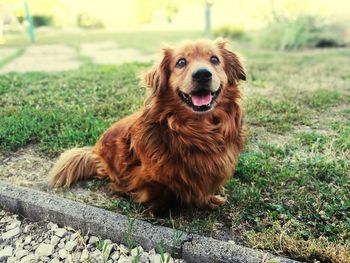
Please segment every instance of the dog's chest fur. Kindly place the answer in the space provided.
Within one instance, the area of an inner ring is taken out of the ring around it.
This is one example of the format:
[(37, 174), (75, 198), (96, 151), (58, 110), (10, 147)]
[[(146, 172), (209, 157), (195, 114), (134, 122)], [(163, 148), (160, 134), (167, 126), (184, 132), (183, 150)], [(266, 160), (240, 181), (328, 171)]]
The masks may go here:
[(201, 195), (206, 196), (217, 191), (226, 179), (230, 176), (233, 171), (240, 148), (241, 142), (240, 134), (233, 131), (237, 129), (230, 129), (230, 126), (235, 125), (235, 119), (228, 114), (220, 115), (211, 114), (209, 118), (189, 118), (185, 119), (180, 116), (173, 114), (160, 123), (150, 123), (147, 125), (143, 124), (144, 130), (136, 133), (134, 149), (142, 164), (150, 175), (152, 179), (171, 188), (175, 192), (181, 192), (181, 196), (186, 198), (185, 202), (191, 202), (192, 197), (198, 199)]

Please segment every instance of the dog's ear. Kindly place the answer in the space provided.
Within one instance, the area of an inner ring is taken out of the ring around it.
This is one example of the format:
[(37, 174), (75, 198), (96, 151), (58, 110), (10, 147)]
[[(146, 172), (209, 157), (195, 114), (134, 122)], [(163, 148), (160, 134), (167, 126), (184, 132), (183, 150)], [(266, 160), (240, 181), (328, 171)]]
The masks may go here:
[(172, 49), (168, 48), (164, 48), (163, 51), (163, 57), (161, 61), (158, 65), (154, 66), (151, 70), (146, 73), (143, 78), (145, 86), (151, 90), (153, 94), (159, 94), (166, 90), (168, 80), (170, 76), (170, 63), (171, 59)]
[(227, 48), (228, 42), (222, 39), (216, 39), (216, 44), (219, 48), (222, 56), (224, 60), (224, 66), (226, 73), (228, 77), (228, 84), (231, 85), (240, 80), (246, 80), (246, 74), (245, 70), (240, 61), (238, 57), (235, 53), (231, 51)]

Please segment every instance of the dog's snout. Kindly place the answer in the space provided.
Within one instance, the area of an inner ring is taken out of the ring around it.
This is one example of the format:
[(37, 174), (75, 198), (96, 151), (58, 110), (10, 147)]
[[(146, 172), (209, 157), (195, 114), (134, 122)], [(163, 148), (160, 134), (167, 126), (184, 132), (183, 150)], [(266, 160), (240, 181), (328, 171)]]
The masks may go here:
[(195, 70), (192, 74), (192, 76), (193, 80), (199, 83), (205, 83), (211, 80), (212, 78), (212, 74), (208, 69), (204, 68), (202, 68)]

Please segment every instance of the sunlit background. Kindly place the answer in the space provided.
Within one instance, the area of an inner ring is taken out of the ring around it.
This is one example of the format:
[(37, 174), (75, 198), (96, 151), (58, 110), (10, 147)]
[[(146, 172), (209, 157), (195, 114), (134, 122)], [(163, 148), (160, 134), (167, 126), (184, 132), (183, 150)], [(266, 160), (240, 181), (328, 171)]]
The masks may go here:
[[(267, 32), (273, 24), (275, 33), (279, 33), (280, 38), (287, 34), (284, 38), (301, 38), (304, 31), (313, 31), (308, 33), (313, 34), (317, 31), (325, 31), (313, 45), (345, 45), (349, 40), (350, 1), (344, 0), (254, 0), (214, 0), (210, 1), (200, 0), (131, 0), (127, 1), (119, 0), (29, 0), (25, 1), (13, 0), (1, 0), (0, 5), (0, 43), (9, 44), (13, 39), (21, 36), (20, 40), (24, 43), (30, 39), (30, 30), (29, 15), (31, 15), (34, 27), (35, 40), (40, 42), (41, 37), (50, 34), (62, 32), (76, 34), (86, 31), (124, 32), (133, 31), (190, 31), (205, 32), (211, 36), (222, 35), (226, 37), (244, 40), (255, 40), (257, 32), (265, 31), (263, 46), (275, 48), (289, 48), (290, 43), (266, 43)], [(278, 41), (271, 38), (271, 42)], [(301, 44), (301, 46), (308, 46), (308, 44)]]

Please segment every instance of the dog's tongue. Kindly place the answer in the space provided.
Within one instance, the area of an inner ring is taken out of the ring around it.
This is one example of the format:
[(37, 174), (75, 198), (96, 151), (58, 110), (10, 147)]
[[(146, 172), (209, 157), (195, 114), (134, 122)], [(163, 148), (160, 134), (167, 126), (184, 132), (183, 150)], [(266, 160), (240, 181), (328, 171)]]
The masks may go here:
[(196, 106), (200, 106), (207, 105), (211, 102), (212, 98), (212, 97), (211, 93), (206, 94), (208, 95), (193, 95), (191, 96), (193, 104)]

